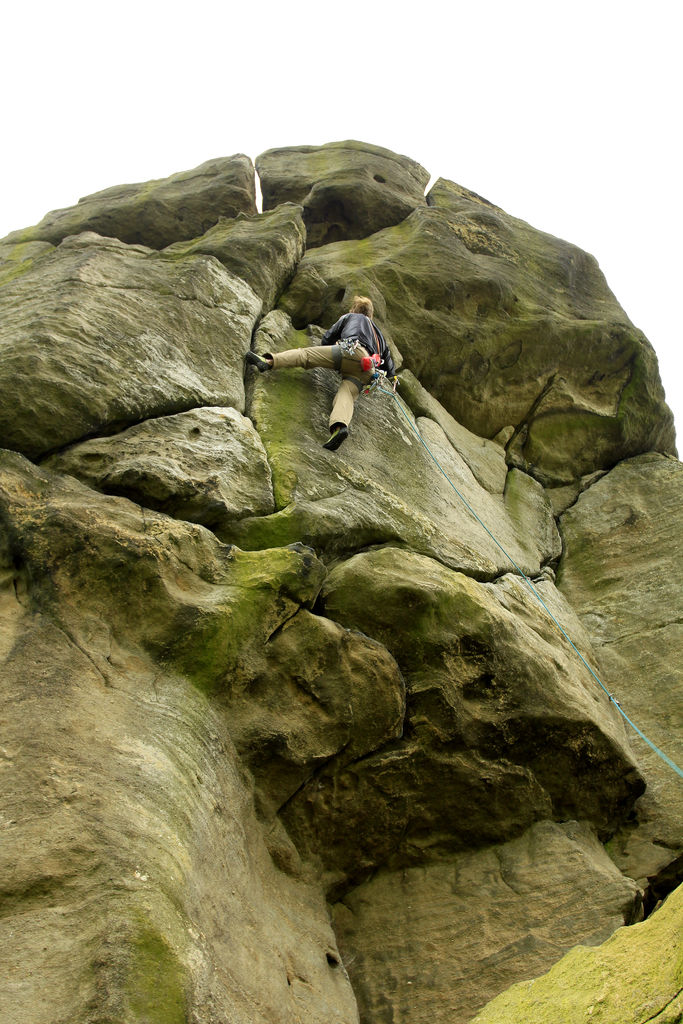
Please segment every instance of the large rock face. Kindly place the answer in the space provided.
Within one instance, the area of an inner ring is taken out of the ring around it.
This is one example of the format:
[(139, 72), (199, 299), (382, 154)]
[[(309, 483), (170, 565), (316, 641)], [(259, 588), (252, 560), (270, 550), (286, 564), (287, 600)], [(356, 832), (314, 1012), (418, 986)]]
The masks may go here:
[(164, 253), (181, 259), (200, 253), (216, 257), (230, 272), (243, 279), (262, 300), (262, 310), (269, 311), (293, 276), (304, 251), (306, 234), (300, 208), (294, 204), (286, 203), (271, 211), (260, 215), (248, 216), (241, 214), (233, 219), (221, 218), (217, 224), (200, 237), (186, 242), (177, 242), (165, 248)]
[[(253, 166), (245, 156), (217, 160), (162, 181), (107, 190), (0, 242), (0, 629), (1, 1016), (19, 1024), (73, 1023), (373, 1024), (541, 1019), (516, 993), (578, 943), (599, 947), (570, 961), (582, 977), (607, 964), (625, 935), (666, 968), (632, 1020), (676, 1021), (675, 897), (641, 926), (610, 934), (642, 917), (681, 880), (680, 781), (628, 727), (594, 672), (654, 742), (680, 763), (680, 515), (682, 478), (653, 351), (621, 310), (591, 256), (531, 228), (454, 183), (439, 181), (424, 200), (428, 172), (411, 160), (363, 143), (269, 151), (258, 160), (266, 212), (255, 211)], [(244, 353), (313, 345), (358, 291), (370, 294), (400, 370), (399, 398), (384, 389), (358, 400), (348, 441), (335, 454), (322, 449), (336, 377), (331, 371), (245, 371)], [(627, 1019), (640, 975), (629, 962), (627, 984), (605, 997), (605, 1024)], [(565, 985), (562, 960), (542, 983), (544, 1006)], [(586, 1014), (603, 1005), (586, 980)]]
[(161, 1022), (228, 1019), (243, 1022), (357, 1020), (353, 995), (342, 968), (319, 889), (290, 867), (288, 875), (276, 867), (264, 828), (255, 819), (250, 784), (232, 744), (225, 715), (204, 693), (233, 682), (255, 651), (303, 604), (311, 604), (320, 584), (322, 568), (308, 550), (238, 555), (215, 540), (208, 531), (146, 511), (124, 499), (102, 497), (70, 478), (39, 471), (19, 455), (4, 452), (0, 474), (0, 520), (2, 528), (3, 845), (2, 843), (4, 1020), (52, 1022), (102, 1019)]

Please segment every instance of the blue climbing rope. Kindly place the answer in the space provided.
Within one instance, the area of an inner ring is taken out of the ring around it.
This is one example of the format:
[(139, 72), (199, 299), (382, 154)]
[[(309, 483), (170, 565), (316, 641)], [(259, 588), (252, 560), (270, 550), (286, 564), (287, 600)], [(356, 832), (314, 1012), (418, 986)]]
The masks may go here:
[(583, 656), (558, 620), (550, 610), (533, 583), (493, 534), (448, 476), (427, 444), (413, 421), (403, 407), (403, 405), (395, 391), (386, 389), (378, 379), (377, 386), (381, 393), (391, 395), (414, 433), (448, 483), (461, 501), (517, 571), (545, 611), (595, 680), (624, 719), (636, 733), (679, 777), (683, 778), (683, 772), (676, 763), (654, 744), (628, 716), (617, 699), (605, 685)]

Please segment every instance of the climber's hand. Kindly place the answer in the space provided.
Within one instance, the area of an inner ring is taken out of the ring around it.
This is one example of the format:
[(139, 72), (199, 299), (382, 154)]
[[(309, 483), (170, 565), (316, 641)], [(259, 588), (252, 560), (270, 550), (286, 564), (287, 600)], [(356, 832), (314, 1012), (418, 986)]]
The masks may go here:
[(399, 382), (399, 380), (397, 376), (395, 376), (389, 379), (392, 385), (393, 391), (395, 393), (396, 393)]

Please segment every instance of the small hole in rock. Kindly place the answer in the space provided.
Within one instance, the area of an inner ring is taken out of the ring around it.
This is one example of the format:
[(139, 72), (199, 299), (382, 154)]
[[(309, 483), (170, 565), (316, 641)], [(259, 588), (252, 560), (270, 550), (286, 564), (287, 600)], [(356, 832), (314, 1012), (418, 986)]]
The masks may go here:
[(345, 294), (345, 289), (344, 288), (340, 289), (339, 289), (336, 295), (336, 301), (340, 303), (343, 299)]
[(374, 180), (380, 183), (386, 183), (386, 179), (382, 176), (378, 174), (374, 174)]
[(328, 952), (326, 955), (327, 963), (332, 967), (337, 967), (341, 964), (339, 958), (332, 953)]

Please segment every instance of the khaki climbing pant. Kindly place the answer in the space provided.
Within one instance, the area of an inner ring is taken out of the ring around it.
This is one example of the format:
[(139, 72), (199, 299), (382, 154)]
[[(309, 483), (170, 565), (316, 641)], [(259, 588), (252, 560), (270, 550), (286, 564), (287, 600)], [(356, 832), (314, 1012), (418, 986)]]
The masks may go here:
[(369, 353), (359, 346), (350, 356), (337, 345), (332, 346), (318, 346), (288, 350), (284, 352), (272, 354), (273, 369), (300, 367), (311, 369), (320, 367), (338, 370), (342, 375), (342, 382), (336, 394), (329, 420), (330, 427), (339, 423), (348, 426), (353, 415), (354, 405), (360, 394), (362, 387), (372, 379), (373, 371), (365, 372), (361, 369), (360, 360)]

